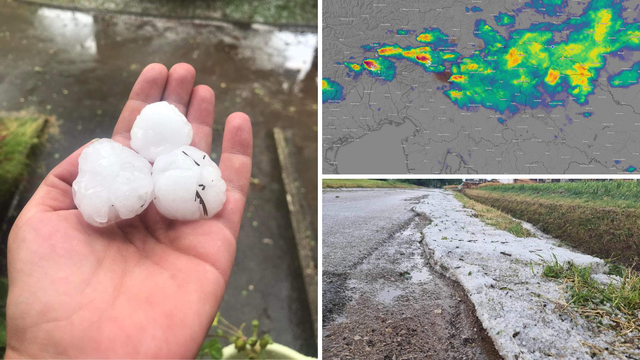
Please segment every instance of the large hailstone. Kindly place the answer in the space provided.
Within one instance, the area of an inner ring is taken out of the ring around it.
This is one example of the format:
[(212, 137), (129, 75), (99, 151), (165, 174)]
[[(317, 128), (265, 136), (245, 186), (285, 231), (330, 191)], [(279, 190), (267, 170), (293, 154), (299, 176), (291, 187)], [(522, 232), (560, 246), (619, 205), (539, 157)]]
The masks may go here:
[(154, 185), (154, 202), (158, 210), (168, 218), (178, 220), (192, 220), (210, 218), (221, 210), (226, 199), (226, 184), (222, 178), (218, 167), (205, 152), (190, 146), (183, 146), (168, 154), (159, 157), (153, 165), (152, 174)]
[(153, 185), (150, 163), (134, 151), (110, 139), (101, 139), (85, 148), (79, 158), (79, 174), (72, 186), (72, 191), (74, 202), (86, 221), (95, 226), (105, 226), (118, 220), (131, 218), (141, 213), (151, 203), (153, 192)]
[(149, 161), (153, 162), (160, 156), (168, 154), (181, 146), (189, 145), (192, 141), (193, 133), (192, 127), (183, 114), (174, 106), (164, 101), (147, 105), (136, 119), (132, 127), (130, 144), (132, 148)]

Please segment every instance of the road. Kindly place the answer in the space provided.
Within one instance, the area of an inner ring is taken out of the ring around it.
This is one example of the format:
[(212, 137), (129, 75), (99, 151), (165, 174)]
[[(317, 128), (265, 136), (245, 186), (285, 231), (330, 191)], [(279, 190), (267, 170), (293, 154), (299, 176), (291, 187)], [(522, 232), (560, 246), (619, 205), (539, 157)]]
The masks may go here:
[(423, 190), (376, 189), (364, 190), (324, 191), (323, 199), (323, 357), (327, 359), (354, 359), (358, 358), (383, 359), (418, 358), (443, 359), (494, 359), (499, 357), (490, 339), (478, 321), (473, 307), (460, 286), (436, 272), (428, 265), (420, 243), (423, 239), (420, 230), (429, 224), (429, 219), (412, 211), (429, 194)]

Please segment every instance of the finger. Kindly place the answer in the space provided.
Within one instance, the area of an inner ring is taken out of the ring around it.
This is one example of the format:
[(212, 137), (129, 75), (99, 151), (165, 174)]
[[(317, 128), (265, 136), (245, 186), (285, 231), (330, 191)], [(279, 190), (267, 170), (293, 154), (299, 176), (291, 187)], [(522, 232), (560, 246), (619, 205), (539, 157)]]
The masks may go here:
[(173, 66), (170, 70), (168, 75), (167, 82), (162, 99), (174, 105), (185, 115), (187, 114), (187, 108), (195, 80), (195, 70), (191, 65), (184, 63), (180, 63)]
[(229, 116), (226, 122), (222, 148), (222, 153), (220, 163), (220, 169), (227, 186), (226, 194), (227, 198), (223, 208), (219, 214), (214, 217), (220, 221), (228, 228), (235, 238), (237, 238), (250, 181), (252, 161), (252, 152), (253, 142), (252, 129), (249, 117), (245, 114), (241, 113), (234, 113)]
[(203, 85), (199, 85), (194, 88), (192, 92), (188, 107), (187, 118), (193, 128), (193, 139), (191, 145), (207, 153), (211, 152), (212, 132), (212, 128), (214, 120), (215, 99), (215, 95), (213, 91), (209, 86)]
[(112, 138), (121, 143), (128, 146), (130, 138), (130, 132), (136, 118), (144, 107), (149, 104), (155, 102), (160, 101), (167, 81), (167, 69), (163, 64), (149, 64), (141, 73), (133, 87), (128, 100), (123, 109), (113, 132)]
[(55, 168), (51, 170), (47, 177), (52, 177), (57, 179), (70, 186), (72, 185), (73, 181), (77, 178), (78, 174), (78, 160), (83, 150), (89, 145), (101, 139), (94, 139), (78, 149), (58, 164)]

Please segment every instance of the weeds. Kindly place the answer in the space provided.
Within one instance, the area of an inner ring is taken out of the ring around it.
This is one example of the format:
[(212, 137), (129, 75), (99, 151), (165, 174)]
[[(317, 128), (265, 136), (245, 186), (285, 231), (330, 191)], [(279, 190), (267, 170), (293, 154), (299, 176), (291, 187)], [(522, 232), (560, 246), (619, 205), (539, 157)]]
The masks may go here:
[(607, 274), (610, 275), (614, 275), (623, 278), (625, 273), (625, 268), (621, 265), (614, 263), (613, 263), (609, 260), (605, 260), (608, 265), (608, 270)]
[(523, 238), (535, 236), (528, 229), (524, 228), (520, 222), (513, 219), (509, 216), (491, 207), (483, 205), (466, 197), (466, 196), (460, 193), (457, 193), (453, 195), (457, 200), (461, 202), (464, 207), (474, 210), (480, 220), (489, 225), (501, 230), (507, 231), (517, 237)]
[(206, 358), (215, 359), (223, 359), (222, 346), (218, 339), (227, 339), (230, 343), (234, 345), (241, 357), (245, 359), (259, 359), (265, 357), (265, 349), (270, 345), (274, 343), (269, 334), (265, 334), (260, 339), (258, 336), (258, 330), (259, 324), (258, 320), (253, 320), (251, 324), (252, 326), (252, 336), (248, 337), (243, 333), (244, 323), (238, 328), (233, 325), (220, 316), (218, 312), (211, 327), (216, 328), (216, 335), (208, 341), (204, 342), (197, 356), (200, 359)]
[(598, 317), (601, 324), (609, 324), (624, 335), (634, 330), (640, 331), (640, 321), (638, 313), (640, 312), (640, 274), (630, 268), (625, 269), (619, 266), (613, 272), (618, 272), (622, 268), (622, 275), (619, 282), (614, 280), (604, 285), (592, 277), (592, 266), (580, 266), (571, 262), (560, 264), (554, 254), (553, 262), (544, 261), (543, 277), (556, 279), (562, 281), (565, 289), (569, 295), (567, 306), (572, 306), (572, 308), (585, 317)]

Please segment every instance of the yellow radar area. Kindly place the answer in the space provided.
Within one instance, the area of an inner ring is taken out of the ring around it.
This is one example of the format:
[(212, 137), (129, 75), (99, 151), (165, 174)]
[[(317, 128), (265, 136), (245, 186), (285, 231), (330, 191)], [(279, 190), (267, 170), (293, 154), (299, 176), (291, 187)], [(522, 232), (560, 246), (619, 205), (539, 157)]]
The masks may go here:
[(522, 61), (522, 57), (524, 57), (524, 54), (520, 52), (515, 48), (514, 48), (509, 51), (509, 52), (506, 57), (506, 58), (508, 62), (508, 67), (511, 68), (521, 63)]
[(555, 70), (550, 68), (548, 72), (547, 76), (544, 81), (550, 85), (554, 85), (558, 82), (560, 74), (557, 70), (556, 72)]

